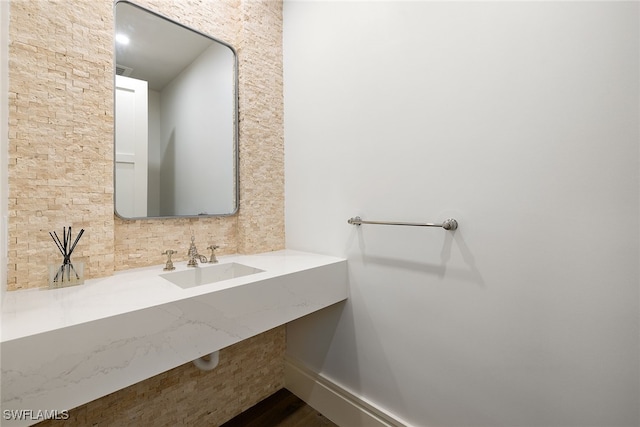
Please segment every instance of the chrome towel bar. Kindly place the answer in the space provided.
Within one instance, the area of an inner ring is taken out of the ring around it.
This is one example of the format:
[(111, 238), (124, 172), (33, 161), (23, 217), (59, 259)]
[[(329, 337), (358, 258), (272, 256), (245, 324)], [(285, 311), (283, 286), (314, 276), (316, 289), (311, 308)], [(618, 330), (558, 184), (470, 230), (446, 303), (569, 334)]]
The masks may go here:
[(452, 218), (445, 220), (442, 224), (428, 223), (421, 223), (399, 222), (373, 221), (365, 221), (358, 216), (349, 219), (348, 222), (350, 224), (359, 226), (363, 224), (386, 225), (410, 226), (427, 227), (440, 227), (446, 230), (455, 230), (458, 228), (458, 224), (456, 220)]

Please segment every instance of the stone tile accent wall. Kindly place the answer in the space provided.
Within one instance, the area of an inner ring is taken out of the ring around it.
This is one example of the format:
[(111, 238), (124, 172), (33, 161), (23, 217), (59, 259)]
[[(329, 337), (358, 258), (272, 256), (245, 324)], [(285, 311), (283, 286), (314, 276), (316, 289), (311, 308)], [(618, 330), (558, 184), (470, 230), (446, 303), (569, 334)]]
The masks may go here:
[(284, 142), (283, 91), (269, 88), (283, 88), (282, 33), (282, 4), (275, 1), (247, 1), (241, 2), (241, 13), (242, 33), (237, 46), (240, 63), (240, 141), (250, 142), (240, 145), (240, 194), (241, 206), (239, 214), (239, 253), (252, 253), (276, 250), (284, 246)]
[(114, 219), (112, 207), (113, 193), (113, 96), (109, 95), (112, 90), (112, 14), (110, 2), (12, 1), (10, 5), (9, 52), (9, 201), (9, 241), (8, 290), (47, 285), (47, 263), (61, 262), (60, 255), (47, 232), (55, 230), (60, 234), (63, 226), (72, 225), (76, 232), (83, 227), (86, 231), (75, 253), (75, 260), (85, 260), (87, 275), (94, 277), (112, 274), (114, 263)]
[(284, 248), (284, 176), (282, 62), (282, 1), (256, 0), (205, 0), (185, 2), (178, 0), (139, 0), (138, 4), (231, 44), (238, 51), (240, 88), (240, 210), (232, 217), (127, 221), (114, 217), (113, 210), (113, 4), (111, 0), (13, 0), (10, 6), (9, 55), (9, 241), (8, 290), (46, 286), (47, 264), (59, 262), (60, 255), (47, 232), (71, 225), (77, 231), (84, 227), (85, 232), (74, 254), (76, 260), (85, 262), (86, 278), (107, 276), (118, 270), (163, 263), (162, 250), (171, 248), (186, 256), (190, 233), (194, 232), (201, 247), (214, 242), (221, 246), (219, 253), (256, 253)]
[(66, 421), (52, 420), (39, 423), (37, 427), (92, 426), (152, 426), (156, 427), (193, 426), (218, 426), (267, 397), (284, 386), (285, 327), (280, 327), (221, 350), (219, 365), (211, 371), (200, 371), (191, 362), (69, 411), (70, 418)]
[[(125, 220), (115, 217), (115, 270), (125, 270), (130, 268), (163, 263), (166, 257), (160, 254), (166, 249), (178, 250), (178, 256), (174, 256), (175, 261), (186, 259), (191, 234), (196, 235), (196, 243), (204, 254), (204, 248), (214, 243), (220, 246), (217, 255), (238, 253), (238, 214), (230, 217), (153, 220)], [(237, 50), (238, 39), (242, 37), (242, 24), (240, 20), (240, 0), (203, 0), (195, 2), (160, 0), (142, 0), (135, 3), (232, 45)], [(269, 88), (257, 97), (271, 97), (271, 91), (277, 92), (282, 99), (282, 86)], [(281, 22), (279, 27), (274, 28), (272, 37), (281, 48)], [(240, 139), (240, 146), (252, 146), (256, 144), (248, 137)], [(253, 152), (256, 156), (269, 157), (269, 153), (263, 152)], [(239, 74), (243, 72), (244, 67), (239, 57)], [(284, 233), (281, 237), (279, 249), (284, 248)], [(260, 247), (248, 253), (261, 252)], [(240, 90), (240, 98), (246, 95)], [(247, 19), (260, 19), (258, 16)], [(267, 216), (272, 216), (267, 212), (263, 212)]]
[[(140, 0), (135, 3), (234, 45), (238, 52), (240, 88), (240, 213), (231, 217), (157, 220), (121, 220), (113, 215), (113, 1), (109, 0), (11, 0), (9, 35), (9, 241), (8, 290), (46, 286), (47, 263), (58, 263), (60, 256), (47, 232), (71, 225), (76, 233), (82, 228), (86, 230), (74, 254), (76, 260), (84, 261), (87, 278), (107, 276), (118, 270), (163, 263), (162, 250), (170, 248), (186, 254), (192, 231), (200, 248), (214, 242), (221, 246), (219, 253), (254, 253), (284, 248), (284, 206), (282, 52), (282, 4), (280, 0)], [(187, 364), (73, 410), (68, 425), (218, 425), (246, 409), (283, 386), (284, 331), (284, 326), (223, 350), (219, 368), (205, 373)]]

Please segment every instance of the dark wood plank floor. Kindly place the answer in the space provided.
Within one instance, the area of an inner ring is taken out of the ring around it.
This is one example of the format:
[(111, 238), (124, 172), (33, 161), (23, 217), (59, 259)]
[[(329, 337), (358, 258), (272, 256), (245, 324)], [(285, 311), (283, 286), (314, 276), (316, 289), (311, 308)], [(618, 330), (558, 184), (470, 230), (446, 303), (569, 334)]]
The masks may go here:
[(282, 389), (256, 405), (224, 424), (220, 427), (339, 427), (306, 404), (286, 389)]

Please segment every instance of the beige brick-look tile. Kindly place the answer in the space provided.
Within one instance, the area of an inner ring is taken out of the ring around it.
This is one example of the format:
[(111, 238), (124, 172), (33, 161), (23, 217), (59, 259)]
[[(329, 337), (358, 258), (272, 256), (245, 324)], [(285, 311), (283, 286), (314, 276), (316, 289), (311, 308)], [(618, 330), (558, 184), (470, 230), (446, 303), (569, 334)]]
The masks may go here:
[[(46, 286), (46, 263), (57, 262), (59, 256), (47, 232), (71, 225), (75, 230), (93, 228), (92, 238), (83, 237), (77, 251), (86, 259), (86, 278), (105, 276), (119, 270), (162, 263), (162, 250), (171, 247), (185, 254), (191, 231), (205, 244), (215, 242), (221, 246), (220, 253), (252, 253), (282, 249), (284, 245), (284, 176), (281, 38), (282, 34), (281, 1), (203, 1), (187, 2), (163, 0), (139, 1), (141, 5), (236, 46), (239, 54), (240, 104), (240, 210), (232, 217), (174, 220), (125, 221), (113, 216), (113, 162), (112, 3), (108, 1), (81, 2), (26, 0), (11, 2), (10, 45), (10, 167), (10, 238), (37, 245), (35, 254), (29, 258), (18, 249), (10, 251), (8, 290)], [(34, 219), (34, 212), (41, 212), (41, 219)]]
[[(113, 215), (113, 2), (109, 0), (12, 0), (10, 4), (9, 49), (9, 105), (8, 290), (46, 286), (46, 264), (59, 262), (59, 255), (47, 232), (67, 226), (86, 231), (76, 250), (76, 260), (84, 261), (87, 278), (112, 275), (114, 271), (163, 263), (162, 250), (170, 248), (186, 255), (190, 233), (195, 233), (200, 248), (215, 242), (221, 246), (220, 253), (254, 253), (284, 248), (284, 182), (282, 66), (282, 2), (265, 0), (140, 0), (136, 3), (234, 45), (239, 53), (240, 131), (240, 213), (231, 217), (127, 221)], [(63, 425), (219, 425), (283, 386), (284, 330), (283, 326), (221, 351), (221, 366), (206, 374), (187, 364), (73, 410), (71, 419)]]
[[(241, 4), (241, 36), (238, 43), (240, 92), (240, 141), (240, 177), (241, 181), (240, 196), (241, 203), (239, 227), (239, 252), (246, 253), (277, 250), (284, 247), (284, 163), (282, 53), (281, 43), (282, 35), (282, 4), (275, 1), (246, 1)], [(260, 19), (248, 19), (253, 16)]]
[(272, 394), (284, 386), (284, 354), (286, 346), (285, 327), (278, 327), (220, 351), (219, 365), (211, 371), (200, 371), (191, 362), (71, 410), (69, 420), (52, 420), (39, 423), (37, 427), (96, 426), (148, 426), (159, 427), (190, 426), (218, 426)]
[[(96, 4), (55, 1), (11, 1), (10, 18), (9, 77), (10, 108), (9, 129), (9, 235), (11, 243), (8, 273), (8, 290), (45, 286), (48, 262), (59, 262), (59, 255), (47, 232), (71, 225), (76, 230), (94, 223), (102, 225), (93, 230), (91, 239), (84, 236), (78, 248), (89, 259), (99, 259), (113, 253), (113, 214), (106, 208), (111, 202), (112, 173), (109, 167), (113, 124), (112, 116), (111, 77), (105, 71), (111, 68), (111, 57), (106, 55), (103, 46), (83, 42), (84, 55), (72, 57), (68, 47), (74, 44), (71, 28), (83, 29), (109, 41), (112, 25), (110, 6), (107, 2)], [(114, 266), (101, 263), (87, 263), (87, 275), (95, 277), (112, 274)], [(90, 79), (79, 74), (74, 84), (73, 67), (77, 70), (100, 69), (104, 72)], [(89, 180), (90, 175), (100, 177)], [(65, 46), (61, 52), (57, 46)]]

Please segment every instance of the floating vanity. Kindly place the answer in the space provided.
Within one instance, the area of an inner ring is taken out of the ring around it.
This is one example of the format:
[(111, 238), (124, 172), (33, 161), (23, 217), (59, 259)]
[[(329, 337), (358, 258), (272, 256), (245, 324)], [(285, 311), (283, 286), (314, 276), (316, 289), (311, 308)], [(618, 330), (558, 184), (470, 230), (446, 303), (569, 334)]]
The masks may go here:
[[(288, 250), (253, 255), (221, 256), (219, 264), (204, 264), (196, 268), (188, 268), (185, 262), (177, 262), (173, 272), (163, 272), (163, 265), (121, 272), (106, 278), (87, 280), (84, 285), (50, 290), (36, 289), (5, 293), (2, 310), (1, 358), (2, 374), (2, 410), (67, 410), (78, 406), (338, 302), (347, 299), (347, 268), (345, 259)], [(36, 421), (3, 421), (2, 425), (30, 425)]]

